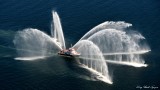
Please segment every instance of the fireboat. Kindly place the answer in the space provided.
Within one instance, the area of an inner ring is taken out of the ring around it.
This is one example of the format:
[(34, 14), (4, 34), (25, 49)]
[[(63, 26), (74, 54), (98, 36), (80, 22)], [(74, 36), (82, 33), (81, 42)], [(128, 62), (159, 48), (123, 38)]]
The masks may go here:
[(68, 48), (70, 49), (63, 49), (58, 52), (58, 55), (67, 56), (71, 57), (75, 57), (80, 56), (80, 53), (76, 52), (77, 51), (73, 48)]

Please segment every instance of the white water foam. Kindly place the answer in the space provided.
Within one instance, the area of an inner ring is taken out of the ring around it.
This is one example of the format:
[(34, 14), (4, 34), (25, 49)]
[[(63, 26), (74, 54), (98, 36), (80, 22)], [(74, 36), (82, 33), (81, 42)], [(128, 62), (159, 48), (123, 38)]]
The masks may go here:
[[(99, 76), (99, 80), (105, 81), (111, 84), (112, 80), (111, 82), (111, 78), (109, 74), (108, 69), (107, 63), (106, 63), (102, 54), (98, 47), (99, 46), (97, 46), (92, 42), (88, 40), (81, 40), (81, 41), (77, 43), (77, 45), (73, 48), (76, 48), (79, 53), (81, 53), (81, 57), (82, 57), (84, 58), (80, 58), (79, 61), (85, 68), (91, 71), (95, 74)], [(98, 60), (93, 60), (93, 59), (97, 59)], [(87, 59), (90, 58), (92, 59)]]
[[(145, 37), (141, 34), (139, 32), (133, 31), (127, 31), (127, 28), (131, 26), (132, 26), (132, 24), (121, 21), (119, 22), (115, 22), (111, 21), (109, 22), (105, 22), (101, 24), (98, 25), (86, 33), (79, 41), (79, 42), (82, 40), (87, 40), (91, 41), (96, 45), (98, 46), (101, 52), (105, 55), (105, 59), (108, 60), (115, 60), (119, 62), (125, 60), (127, 60), (124, 62), (135, 62), (140, 64), (144, 64), (145, 62), (143, 58), (142, 58), (140, 54), (143, 54), (148, 52), (151, 51), (149, 47), (145, 41)], [(74, 46), (75, 46), (79, 43), (77, 42)]]
[(47, 57), (45, 56), (37, 56), (33, 57), (17, 57), (13, 59), (18, 60), (31, 60), (32, 62), (32, 60), (45, 59)]
[[(120, 61), (112, 60), (104, 60), (108, 63), (116, 64), (123, 65), (124, 65), (136, 67), (147, 67), (149, 65), (146, 64), (133, 62)], [(89, 60), (95, 60), (95, 61), (100, 59), (89, 58), (81, 57), (77, 57), (77, 58)]]
[(149, 65), (141, 63), (131, 62), (119, 61), (110, 60), (106, 60), (107, 63), (117, 64), (122, 65), (126, 65), (136, 67), (147, 67)]
[(111, 53), (103, 53), (103, 55), (121, 55), (124, 54), (122, 55), (135, 54), (143, 54), (149, 52), (151, 50), (142, 50), (140, 51), (128, 52), (123, 52)]
[(103, 73), (100, 73), (97, 71), (91, 68), (90, 68), (83, 64), (82, 64), (79, 66), (86, 69), (95, 75), (93, 77), (97, 79), (98, 80), (102, 81), (109, 84), (113, 84), (112, 80), (110, 79), (112, 78), (108, 78), (103, 75), (101, 74)]

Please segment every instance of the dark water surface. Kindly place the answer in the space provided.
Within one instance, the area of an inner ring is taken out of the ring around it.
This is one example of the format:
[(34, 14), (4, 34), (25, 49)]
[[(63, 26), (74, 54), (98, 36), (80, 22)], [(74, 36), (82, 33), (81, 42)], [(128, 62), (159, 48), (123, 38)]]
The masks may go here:
[[(159, 71), (160, 65), (160, 30), (160, 0), (96, 0), (37, 0), (0, 0), (0, 90), (139, 90), (138, 86), (141, 87), (146, 86), (155, 87), (159, 88), (155, 90), (160, 90), (160, 69)], [(16, 57), (16, 52), (14, 48), (13, 41), (16, 31), (21, 30), (25, 28), (36, 28), (50, 35), (50, 24), (52, 20), (52, 16), (51, 11), (56, 10), (60, 16), (64, 33), (65, 40), (68, 48), (71, 43), (74, 44), (88, 31), (93, 27), (105, 21), (124, 21), (133, 24), (132, 28), (140, 32), (146, 37), (147, 41), (150, 46), (152, 51), (144, 55), (143, 56), (146, 62), (150, 66), (146, 67), (138, 68), (128, 66), (109, 64), (109, 69), (110, 73), (113, 78), (113, 84), (111, 85), (105, 83), (100, 81), (93, 81), (89, 78), (90, 73), (76, 65), (76, 62), (72, 61), (71, 58), (65, 58), (54, 56), (43, 59), (31, 61), (26, 61), (14, 60), (14, 57)], [(145, 90), (151, 90), (151, 88), (142, 88)]]

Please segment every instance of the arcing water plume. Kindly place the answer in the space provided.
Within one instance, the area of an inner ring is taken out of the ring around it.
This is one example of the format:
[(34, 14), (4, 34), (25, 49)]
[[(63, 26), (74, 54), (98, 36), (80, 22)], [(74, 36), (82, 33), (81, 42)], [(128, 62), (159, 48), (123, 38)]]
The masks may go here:
[(105, 22), (101, 24), (92, 29), (81, 38), (80, 41), (83, 40), (87, 40), (91, 41), (98, 46), (101, 51), (102, 51), (103, 55), (105, 55), (105, 59), (108, 60), (112, 60), (120, 62), (122, 61), (126, 62), (135, 63), (139, 63), (144, 64), (145, 62), (141, 56), (139, 55), (145, 53), (149, 51), (150, 51), (149, 47), (145, 42), (145, 38), (139, 33), (134, 31), (130, 32), (126, 32), (128, 31), (124, 29), (130, 26), (132, 26), (131, 24), (123, 22)]
[(15, 34), (14, 43), (17, 50), (18, 56), (21, 57), (33, 57), (42, 56), (46, 56), (50, 55), (54, 53), (57, 53), (61, 48), (51, 37), (37, 29), (27, 28), (29, 29), (25, 29), (22, 31), (18, 31), (16, 35)]
[[(79, 61), (83, 66), (83, 67), (91, 71), (92, 72), (96, 73), (99, 76), (96, 76), (96, 78), (101, 80), (110, 84), (112, 84), (111, 78), (110, 78), (107, 65), (103, 56), (103, 55), (99, 49), (98, 46), (95, 45), (95, 44), (88, 40), (80, 40), (82, 41), (78, 42), (74, 48), (76, 48), (79, 53), (81, 53), (81, 57), (79, 58), (83, 58)], [(93, 60), (93, 59), (97, 59), (98, 60)]]
[(113, 60), (121, 61), (125, 60), (129, 62), (142, 63), (144, 63), (144, 61), (140, 56), (139, 54), (134, 54), (131, 52), (142, 51), (148, 51), (148, 50), (146, 47), (145, 49), (143, 43), (141, 47), (141, 42), (139, 42), (140, 39), (144, 39), (145, 38), (133, 37), (129, 35), (128, 36), (126, 32), (112, 29), (106, 29), (108, 30), (103, 30), (96, 33), (87, 39), (93, 41), (95, 44), (99, 46), (100, 50), (102, 50), (103, 53), (114, 53), (123, 52), (128, 52), (129, 54), (127, 55), (126, 53), (125, 55), (122, 53), (122, 55), (118, 54), (120, 55), (115, 55), (113, 54), (112, 57), (107, 57), (106, 55), (106, 59)]
[[(98, 25), (85, 34), (73, 47), (77, 50), (77, 52), (81, 53), (81, 55), (79, 58), (79, 63), (80, 61), (82, 67), (90, 71), (95, 74), (96, 74), (96, 78), (107, 83), (112, 84), (112, 81), (108, 71), (107, 63), (113, 63), (127, 65), (139, 67), (146, 66), (148, 66), (144, 64), (145, 62), (141, 56), (139, 55), (150, 51), (150, 50), (149, 46), (145, 43), (145, 37), (139, 33), (134, 31), (130, 32), (126, 30), (128, 27), (132, 26), (132, 24), (123, 22), (124, 21), (115, 22), (111, 21), (109, 22), (107, 21), (103, 23)], [(60, 19), (57, 13), (58, 12), (52, 11), (53, 18), (53, 22), (51, 24), (51, 37), (37, 29), (33, 29), (31, 28), (25, 29), (22, 31), (18, 31), (16, 35), (15, 34), (14, 43), (16, 48), (19, 56), (22, 57), (21, 59), (25, 60), (26, 58), (24, 57), (28, 57), (28, 61), (29, 60), (46, 57), (54, 54), (61, 50), (63, 50), (62, 51), (66, 49), (64, 37), (61, 24)]]
[(66, 49), (64, 37), (61, 24), (60, 19), (57, 13), (58, 12), (52, 11), (53, 21), (51, 24), (51, 35), (54, 39), (55, 41), (59, 43), (60, 46), (61, 44), (62, 49)]
[(86, 33), (80, 40), (85, 39), (86, 39), (95, 33), (101, 30), (106, 29), (116, 29), (121, 30), (128, 27), (132, 26), (132, 24), (123, 22), (123, 21), (114, 22), (112, 21), (107, 21), (105, 22), (100, 24), (96, 26)]
[(17, 50), (18, 56), (21, 58), (15, 58), (17, 59), (28, 60), (37, 59), (49, 56), (50, 55), (52, 55), (58, 52), (58, 51), (66, 48), (62, 29), (60, 20), (58, 15), (57, 12), (53, 11), (52, 10), (53, 20), (53, 21), (51, 25), (51, 37), (37, 29), (33, 29), (31, 28), (25, 29), (22, 31), (18, 31), (16, 35), (15, 34), (14, 43)]

